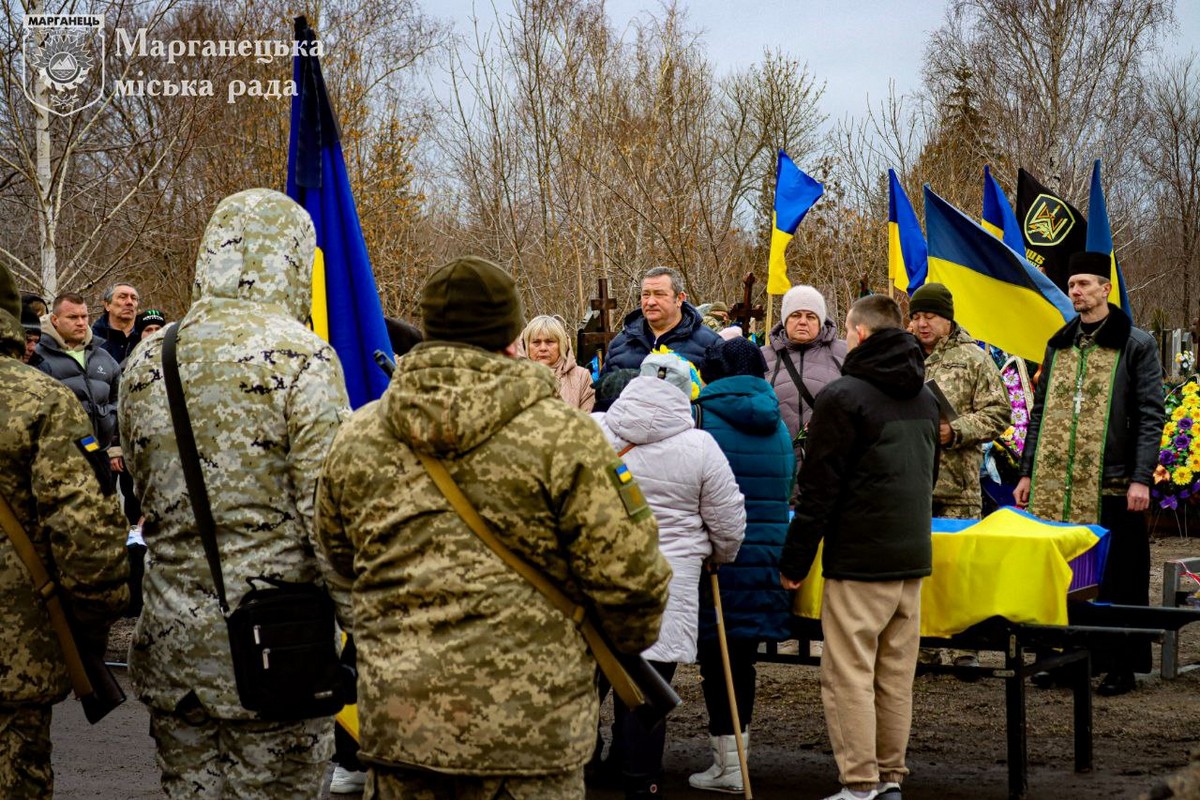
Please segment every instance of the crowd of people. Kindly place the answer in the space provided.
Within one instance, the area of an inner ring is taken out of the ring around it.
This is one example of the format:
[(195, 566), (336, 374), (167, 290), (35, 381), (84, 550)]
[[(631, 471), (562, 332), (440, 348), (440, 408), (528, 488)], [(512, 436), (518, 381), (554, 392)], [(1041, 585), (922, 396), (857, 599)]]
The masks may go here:
[[(556, 316), (526, 316), (512, 276), (484, 258), (461, 257), (431, 273), (422, 291), (420, 328), (389, 319), (396, 369), (383, 397), (351, 413), (336, 352), (307, 327), (316, 232), (303, 209), (280, 193), (256, 188), (222, 200), (202, 238), (190, 310), (173, 326), (128, 283), (113, 284), (94, 323), (80, 294), (19, 298), (11, 275), (0, 266), (1, 488), (83, 631), (99, 642), (121, 612), (138, 617), (128, 663), (134, 694), (149, 710), (164, 793), (171, 798), (285, 798), (315, 796), (331, 756), (337, 761), (333, 792), (364, 790), (367, 798), (583, 797), (586, 780), (619, 780), (627, 798), (661, 797), (666, 729), (614, 695), (615, 720), (606, 753), (598, 713), (609, 687), (579, 630), (586, 617), (620, 653), (639, 654), (668, 683), (679, 664), (699, 662), (713, 764), (688, 779), (698, 789), (741, 793), (755, 701), (755, 661), (763, 643), (792, 639), (792, 594), (807, 579), (822, 544), (822, 700), (841, 787), (828, 800), (901, 799), (919, 653), (921, 581), (932, 572), (932, 518), (979, 518), (982, 448), (1011, 424), (1007, 396), (994, 363), (954, 318), (954, 299), (944, 285), (926, 284), (911, 296), (908, 321), (887, 295), (863, 296), (840, 317), (816, 287), (795, 286), (783, 296), (781, 318), (758, 344), (729, 322), (725, 304), (694, 307), (676, 270), (657, 266), (642, 276), (639, 306), (626, 316), (596, 376), (577, 362), (570, 325)], [(1070, 295), (1079, 316), (1048, 342), (1015, 498), (1045, 519), (1104, 524), (1114, 543), (1100, 598), (1143, 606), (1148, 600), (1147, 488), (1163, 424), (1160, 373), (1152, 342), (1108, 301), (1108, 258), (1084, 253), (1072, 261)], [(245, 707), (218, 594), (236, 608), (255, 581), (317, 585), (331, 598), (357, 668), (357, 738), (329, 718), (265, 719)], [(11, 643), (0, 656), (0, 795), (51, 797), (49, 720), (68, 688), (62, 656), (29, 575), (7, 555), (1, 563)], [(163, 372), (176, 359), (223, 571), (221, 590), (200, 535)], [(1133, 691), (1149, 652), (1106, 652), (1101, 695)], [(494, 552), (486, 532), (576, 605), (568, 614)], [(717, 636), (719, 606), (728, 654), (727, 677)], [(970, 666), (974, 653), (926, 654)]]

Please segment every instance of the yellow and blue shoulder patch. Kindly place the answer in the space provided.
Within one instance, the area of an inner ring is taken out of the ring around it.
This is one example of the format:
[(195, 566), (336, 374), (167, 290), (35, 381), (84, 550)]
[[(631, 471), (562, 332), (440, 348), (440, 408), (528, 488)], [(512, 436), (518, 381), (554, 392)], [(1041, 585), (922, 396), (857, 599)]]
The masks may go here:
[(106, 452), (102, 450), (94, 435), (89, 435), (75, 440), (75, 444), (79, 448), (91, 467), (99, 484), (103, 495), (110, 496), (115, 492), (115, 485)]
[(622, 461), (618, 459), (611, 464), (606, 470), (623, 503), (628, 517), (633, 518), (641, 517), (649, 514), (650, 510), (641, 491), (627, 465)]

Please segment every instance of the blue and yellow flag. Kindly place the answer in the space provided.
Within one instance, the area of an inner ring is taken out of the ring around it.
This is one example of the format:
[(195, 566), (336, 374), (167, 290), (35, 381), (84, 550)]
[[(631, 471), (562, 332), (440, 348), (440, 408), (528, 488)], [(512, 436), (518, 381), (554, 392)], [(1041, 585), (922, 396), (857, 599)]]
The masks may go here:
[(1002, 188), (990, 172), (990, 167), (985, 165), (984, 172), (982, 227), (1004, 242), (1019, 255), (1025, 256), (1025, 242), (1014, 211)]
[(785, 251), (803, 217), (824, 192), (823, 185), (801, 171), (784, 151), (780, 150), (778, 154), (777, 170), (767, 290), (769, 294), (782, 295), (792, 287), (788, 278)]
[(893, 169), (889, 169), (888, 252), (889, 277), (894, 287), (910, 295), (924, 284), (927, 278), (928, 262), (926, 241), (913, 207)]
[(926, 185), (924, 190), (929, 260), (929, 280), (943, 283), (954, 297), (955, 318), (973, 337), (1034, 362), (1042, 361), (1048, 339), (1075, 314), (1071, 301), (1050, 280), (1027, 261), (969, 217), (938, 196)]
[[(391, 353), (381, 304), (350, 185), (340, 141), (340, 133), (322, 75), (318, 57), (307, 52), (295, 56), (293, 74), (299, 92), (292, 102), (287, 183), (287, 194), (307, 210), (316, 226), (317, 249), (313, 271), (312, 329), (333, 346), (341, 362), (351, 403), (354, 409), (381, 396), (389, 380), (373, 359), (375, 350)], [(295, 19), (296, 41), (314, 43), (315, 34), (303, 16)]]
[(1086, 250), (1090, 252), (1107, 253), (1110, 258), (1110, 279), (1112, 285), (1108, 299), (1110, 303), (1119, 307), (1131, 318), (1132, 314), (1124, 278), (1115, 254), (1105, 196), (1101, 182), (1101, 159), (1095, 159), (1091, 181), (1087, 227)]

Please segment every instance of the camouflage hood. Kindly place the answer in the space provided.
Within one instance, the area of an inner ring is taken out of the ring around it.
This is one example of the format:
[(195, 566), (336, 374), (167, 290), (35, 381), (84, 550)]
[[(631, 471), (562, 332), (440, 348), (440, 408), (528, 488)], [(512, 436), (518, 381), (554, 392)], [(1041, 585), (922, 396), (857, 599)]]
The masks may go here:
[(397, 438), (415, 450), (442, 456), (458, 456), (479, 446), (521, 412), (555, 394), (555, 381), (550, 371), (542, 365), (493, 353), (468, 345), (437, 342), (420, 344), (398, 363), (396, 373), (381, 401), (388, 426)]
[(192, 299), (194, 303), (215, 300), (248, 301), (261, 306), (274, 306), (282, 313), (304, 323), (310, 316), (312, 268), (316, 241), (315, 229), (307, 212), (284, 194), (268, 189), (251, 189), (226, 197), (217, 207), (205, 231), (197, 258)]
[(9, 355), (19, 358), (24, 354), (24, 330), (20, 323), (21, 302), (12, 274), (6, 266), (0, 265), (0, 354)]

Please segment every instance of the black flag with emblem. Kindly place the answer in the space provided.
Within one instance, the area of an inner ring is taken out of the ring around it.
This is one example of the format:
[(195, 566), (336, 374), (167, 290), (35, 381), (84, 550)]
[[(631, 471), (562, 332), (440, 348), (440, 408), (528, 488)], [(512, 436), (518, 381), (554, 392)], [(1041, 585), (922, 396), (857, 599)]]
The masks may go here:
[(1068, 263), (1071, 255), (1086, 249), (1086, 219), (1077, 209), (1045, 187), (1022, 167), (1018, 175), (1017, 207), (1016, 212), (1022, 231), (1028, 260), (1043, 271), (1063, 292), (1067, 293)]

